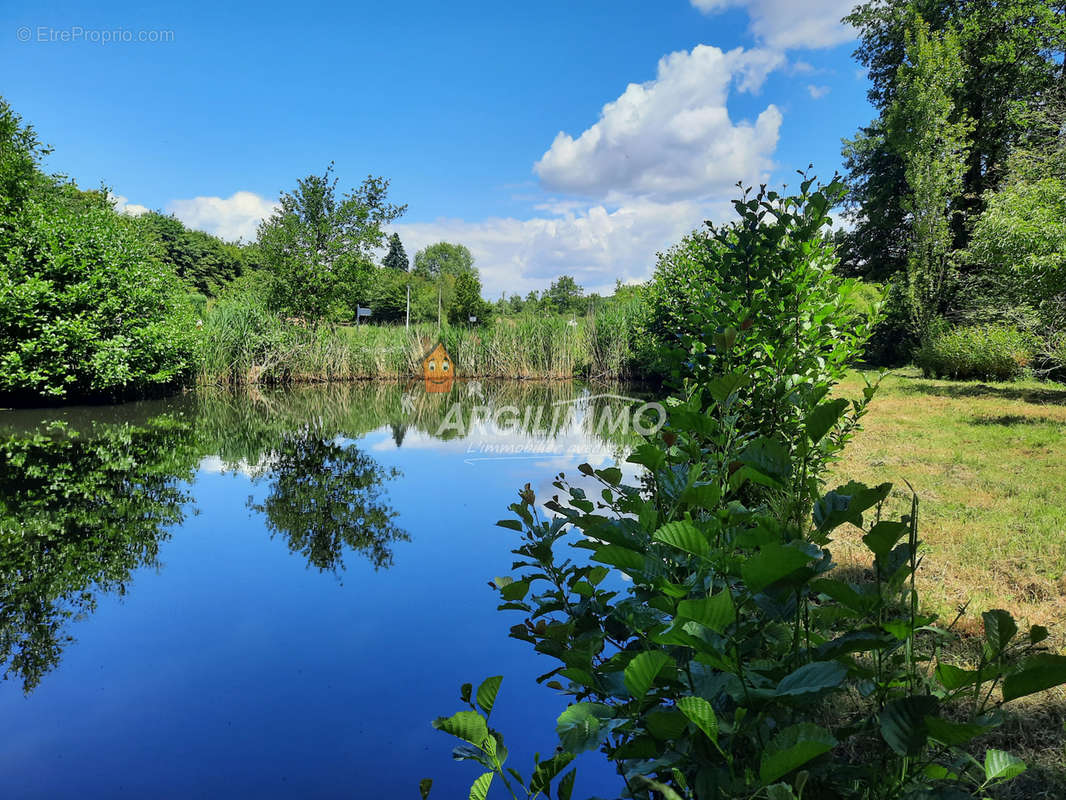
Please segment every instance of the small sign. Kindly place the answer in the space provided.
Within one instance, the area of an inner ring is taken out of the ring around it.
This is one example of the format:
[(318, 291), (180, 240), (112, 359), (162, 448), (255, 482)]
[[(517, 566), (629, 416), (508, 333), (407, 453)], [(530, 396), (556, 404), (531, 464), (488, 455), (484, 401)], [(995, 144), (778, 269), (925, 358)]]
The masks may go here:
[(478, 322), (477, 321), (477, 316), (473, 315), (472, 315), (470, 316), (469, 317), (469, 322), (474, 323)]
[(357, 307), (357, 317), (368, 317), (372, 315), (372, 310), (368, 308), (361, 307)]

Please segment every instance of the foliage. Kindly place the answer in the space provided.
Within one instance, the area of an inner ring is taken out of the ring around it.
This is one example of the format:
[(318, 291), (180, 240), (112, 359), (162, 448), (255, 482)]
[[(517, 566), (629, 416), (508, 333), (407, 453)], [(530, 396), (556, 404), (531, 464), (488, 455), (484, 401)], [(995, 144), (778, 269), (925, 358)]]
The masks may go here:
[(907, 232), (901, 200), (906, 191), (902, 164), (885, 138), (884, 114), (894, 104), (899, 88), (899, 68), (905, 58), (905, 32), (913, 12), (920, 14), (934, 32), (953, 31), (958, 38), (964, 70), (963, 81), (953, 99), (963, 114), (974, 121), (971, 147), (958, 208), (964, 214), (955, 219), (953, 248), (966, 247), (969, 222), (982, 211), (984, 193), (994, 188), (1004, 176), (1009, 153), (1030, 127), (1029, 112), (1043, 103), (1060, 80), (1060, 56), (1066, 44), (1066, 18), (1060, 5), (1050, 0), (1018, 0), (958, 3), (943, 0), (871, 0), (859, 4), (846, 19), (859, 31), (860, 41), (855, 56), (868, 72), (872, 84), (868, 97), (882, 117), (862, 129), (846, 150), (850, 204), (859, 212), (850, 240), (860, 269), (880, 281), (888, 278), (903, 262)]
[(0, 96), (0, 224), (4, 224), (4, 218), (17, 213), (29, 198), (33, 189), (41, 183), (39, 168), (40, 159), (51, 151), (41, 145), (32, 126), (23, 123), (21, 118), (4, 99)]
[(544, 294), (541, 300), (542, 307), (560, 314), (583, 313), (587, 305), (584, 298), (584, 290), (576, 282), (572, 276), (562, 275), (552, 282), (549, 288)]
[(468, 248), (461, 244), (455, 244), (447, 242), (439, 242), (422, 249), (417, 252), (414, 258), (414, 273), (426, 278), (433, 278), (450, 275), (456, 278), (465, 273), (477, 274), (473, 257)]
[(384, 241), (382, 226), (398, 218), (406, 209), (387, 202), (389, 181), (369, 175), (355, 191), (338, 198), (336, 193), (337, 179), (333, 177), (331, 163), (322, 176), (311, 175), (300, 180), (295, 191), (282, 193), (277, 210), (259, 226), (258, 241), (261, 258), (269, 280), (268, 302), (271, 309), (282, 314), (316, 320), (327, 318), (354, 318), (355, 305), (364, 299), (368, 290), (368, 275), (372, 268), (372, 254)]
[(64, 632), (67, 621), (94, 608), (98, 592), (123, 592), (134, 570), (156, 563), (160, 541), (167, 537), (166, 528), (184, 518), (183, 505), (188, 499), (180, 483), (191, 479), (191, 468), (198, 459), (191, 424), (181, 417), (161, 416), (141, 425), (98, 425), (80, 433), (59, 422), (41, 430), (5, 434), (0, 440), (0, 664), (5, 678), (18, 677), (27, 693), (59, 662), (64, 645), (71, 640)]
[(472, 319), (477, 324), (485, 324), (489, 319), (492, 309), (491, 305), (484, 301), (481, 296), (481, 283), (475, 272), (465, 271), (458, 274), (456, 279), (454, 299), (448, 309), (448, 318), (450, 323), (454, 325), (468, 324)]
[(1009, 327), (998, 325), (976, 325), (966, 327), (944, 328), (929, 335), (915, 354), (915, 362), (926, 376), (965, 379), (1011, 380), (1024, 376), (1041, 344), (1034, 336)]
[(1043, 323), (1059, 331), (1066, 327), (1066, 180), (1055, 176), (1036, 180), (1011, 183), (989, 197), (987, 208), (976, 224), (967, 257), (987, 267), (994, 275), (995, 290), (1019, 303), (1028, 300), (1039, 310)]
[[(745, 400), (743, 429), (799, 443), (805, 411), (824, 396), (858, 358), (877, 318), (877, 307), (856, 315), (851, 296), (860, 290), (857, 281), (840, 279), (832, 273), (836, 263), (832, 242), (821, 232), (829, 222), (828, 213), (843, 192), (838, 180), (815, 190), (812, 180), (803, 180), (799, 194), (788, 198), (763, 189), (734, 203), (739, 221), (692, 234), (662, 257), (648, 292), (646, 329), (652, 340), (672, 356), (675, 380), (686, 379), (696, 384), (743, 369), (752, 377), (743, 390)], [(823, 461), (813, 464), (813, 475), (820, 474)]]
[(145, 230), (147, 236), (158, 244), (160, 260), (174, 271), (180, 278), (200, 292), (212, 296), (216, 295), (228, 284), (255, 266), (251, 247), (225, 242), (216, 237), (201, 231), (188, 229), (174, 216), (168, 216), (155, 212), (148, 212), (136, 218), (137, 224)]
[(392, 565), (391, 543), (410, 540), (409, 534), (394, 525), (395, 512), (382, 499), (382, 483), (400, 474), (395, 470), (387, 470), (356, 447), (327, 438), (305, 424), (302, 429), (283, 435), (270, 465), (270, 493), (262, 504), (251, 504), (252, 509), (265, 514), (269, 530), (287, 539), (290, 551), (300, 554), (322, 572), (343, 569), (343, 554), (346, 547), (365, 556), (377, 570)]
[(968, 118), (957, 113), (954, 100), (964, 84), (964, 71), (957, 39), (952, 33), (931, 34), (925, 21), (915, 15), (905, 31), (905, 56), (898, 69), (894, 99), (885, 113), (888, 143), (900, 156), (908, 189), (900, 204), (909, 215), (910, 239), (906, 269), (906, 303), (910, 321), (918, 338), (922, 338), (943, 309), (949, 276), (949, 257), (952, 240), (950, 225), (952, 209), (961, 195), (972, 126)]
[(0, 392), (31, 398), (66, 398), (74, 396), (115, 396), (152, 391), (175, 384), (192, 370), (194, 327), (180, 282), (156, 259), (153, 249), (130, 219), (117, 215), (106, 202), (89, 202), (68, 192), (28, 201), (13, 225), (0, 231)]
[(388, 237), (389, 249), (382, 261), (382, 266), (386, 268), (398, 270), (406, 272), (410, 269), (410, 264), (401, 240), (398, 234), (394, 233)]
[[(1000, 723), (1003, 704), (1066, 682), (1066, 658), (1041, 652), (1048, 631), (1037, 626), (1022, 634), (1005, 610), (984, 612), (984, 649), (973, 667), (954, 664), (944, 648), (956, 635), (921, 612), (914, 581), (919, 559), (917, 499), (901, 518), (892, 518), (885, 504), (892, 486), (850, 483), (815, 498), (811, 486), (790, 479), (803, 465), (784, 441), (743, 433), (743, 376), (738, 373), (710, 380), (703, 387), (714, 399), (709, 413), (699, 393), (673, 406), (667, 430), (635, 449), (629, 460), (648, 470), (640, 486), (623, 485), (621, 469), (579, 467), (598, 487), (594, 494), (559, 477), (559, 494), (543, 505), (556, 516), (544, 521), (528, 484), (511, 508), (517, 518), (498, 523), (521, 534), (514, 576), (495, 579), (504, 608), (527, 615), (510, 633), (559, 663), (541, 679), (574, 700), (557, 721), (563, 754), (597, 749), (617, 764), (626, 783), (624, 797), (767, 798), (897, 798), (986, 796), (988, 788), (1020, 774), (1025, 764), (1003, 751), (989, 750), (976, 762), (965, 747)], [(834, 573), (830, 546), (838, 528), (857, 525), (873, 561), (869, 579), (851, 581)], [(816, 447), (845, 411), (830, 400), (809, 407), (802, 436), (806, 447)], [(565, 541), (575, 550), (569, 557), (555, 551)], [(796, 516), (794, 509), (814, 507), (812, 516)]]

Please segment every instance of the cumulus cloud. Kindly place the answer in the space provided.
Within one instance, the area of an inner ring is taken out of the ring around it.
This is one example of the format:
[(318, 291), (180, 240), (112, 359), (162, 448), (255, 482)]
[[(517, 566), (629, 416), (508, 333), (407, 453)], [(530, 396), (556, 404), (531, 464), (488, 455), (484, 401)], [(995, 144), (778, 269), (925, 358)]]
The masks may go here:
[(733, 8), (745, 9), (750, 19), (749, 31), (766, 46), (777, 49), (812, 49), (832, 46), (851, 40), (855, 34), (851, 27), (841, 23), (841, 19), (852, 10), (854, 0), (746, 0), (691, 0), (692, 5), (707, 14), (718, 13)]
[(655, 265), (655, 253), (670, 246), (709, 217), (721, 219), (732, 211), (728, 203), (686, 200), (662, 203), (636, 199), (612, 210), (601, 204), (576, 210), (564, 202), (552, 213), (526, 219), (494, 218), (478, 222), (445, 219), (424, 223), (406, 223), (393, 225), (410, 253), (439, 240), (461, 242), (470, 248), (482, 277), (485, 297), (497, 297), (501, 292), (525, 294), (532, 289), (541, 290), (560, 274), (570, 274), (589, 291), (611, 292), (617, 279), (626, 282), (647, 279)]
[(561, 131), (533, 169), (546, 189), (615, 203), (635, 196), (662, 202), (715, 195), (740, 180), (755, 181), (769, 170), (782, 118), (776, 106), (769, 104), (754, 121), (732, 121), (727, 106), (728, 95), (734, 86), (741, 92), (758, 92), (768, 73), (785, 63), (781, 53), (739, 48), (725, 52), (716, 47), (699, 45), (690, 52), (677, 52), (660, 59), (656, 79), (642, 84), (630, 84), (619, 98), (605, 105), (596, 123), (576, 137)]
[(175, 215), (188, 227), (205, 231), (230, 241), (241, 239), (249, 241), (254, 240), (259, 221), (273, 212), (277, 204), (249, 191), (238, 191), (229, 197), (205, 196), (170, 201), (166, 209)]
[(823, 85), (819, 85), (809, 84), (807, 87), (807, 91), (812, 99), (816, 100), (820, 99), (830, 92), (830, 87)]
[(130, 216), (138, 216), (150, 211), (147, 207), (139, 204), (129, 203), (127, 197), (110, 193), (109, 192), (108, 197), (113, 204), (116, 211)]

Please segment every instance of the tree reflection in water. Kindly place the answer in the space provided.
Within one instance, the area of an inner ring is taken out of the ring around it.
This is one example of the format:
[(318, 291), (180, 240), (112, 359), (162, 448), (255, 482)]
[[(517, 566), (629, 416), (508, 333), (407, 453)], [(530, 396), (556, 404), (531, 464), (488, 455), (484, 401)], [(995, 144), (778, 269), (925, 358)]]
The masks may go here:
[(67, 620), (93, 611), (98, 594), (109, 592), (123, 593), (134, 569), (155, 564), (166, 529), (184, 520), (183, 508), (188, 498), (183, 487), (197, 459), (191, 426), (179, 417), (162, 416), (143, 424), (94, 425), (82, 434), (56, 423), (30, 433), (0, 435), (0, 667), (4, 678), (20, 679), (27, 693), (37, 686), (43, 675), (57, 666), (64, 646), (72, 640), (65, 630)]
[(250, 507), (264, 514), (271, 533), (285, 537), (291, 552), (300, 554), (321, 571), (337, 571), (344, 568), (343, 556), (345, 547), (366, 557), (376, 570), (393, 564), (392, 543), (411, 540), (407, 533), (392, 523), (397, 514), (384, 500), (382, 488), (384, 482), (400, 475), (397, 470), (384, 468), (352, 444), (324, 437), (308, 426), (283, 436), (269, 468), (270, 491), (265, 501)]

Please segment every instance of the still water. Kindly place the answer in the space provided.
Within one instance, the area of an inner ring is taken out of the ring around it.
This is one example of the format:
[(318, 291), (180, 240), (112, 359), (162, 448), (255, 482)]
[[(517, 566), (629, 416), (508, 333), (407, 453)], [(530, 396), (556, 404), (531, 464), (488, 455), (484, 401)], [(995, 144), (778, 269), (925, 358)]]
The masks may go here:
[[(440, 393), (421, 385), (371, 384), (241, 394), (206, 393), (112, 407), (0, 412), (0, 665), (7, 679), (0, 683), (0, 798), (282, 797), (417, 798), (419, 778), (434, 778), (433, 798), (465, 798), (479, 767), (449, 757), (454, 740), (430, 727), (432, 718), (459, 710), (458, 686), (500, 673), (505, 677), (492, 719), (511, 749), (511, 764), (528, 774), (534, 750), (549, 756), (555, 748), (554, 721), (566, 700), (534, 679), (557, 665), (506, 635), (522, 616), (496, 610), (497, 596), (487, 582), (509, 571), (517, 534), (493, 526), (527, 481), (545, 501), (557, 472), (618, 461), (632, 440), (620, 421), (633, 404), (571, 384), (535, 385), (459, 382)], [(598, 755), (579, 757), (576, 797), (616, 795), (616, 779)]]

